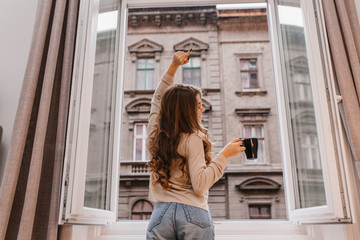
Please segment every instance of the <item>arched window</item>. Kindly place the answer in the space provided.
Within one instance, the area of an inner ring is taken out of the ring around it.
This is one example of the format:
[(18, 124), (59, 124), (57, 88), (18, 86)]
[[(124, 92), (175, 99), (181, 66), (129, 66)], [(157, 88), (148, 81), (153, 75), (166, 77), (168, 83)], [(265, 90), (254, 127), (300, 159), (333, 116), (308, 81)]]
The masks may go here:
[(150, 219), (151, 214), (153, 210), (153, 206), (152, 205), (149, 201), (143, 200), (139, 200), (135, 202), (132, 208), (131, 217), (132, 220), (146, 220)]

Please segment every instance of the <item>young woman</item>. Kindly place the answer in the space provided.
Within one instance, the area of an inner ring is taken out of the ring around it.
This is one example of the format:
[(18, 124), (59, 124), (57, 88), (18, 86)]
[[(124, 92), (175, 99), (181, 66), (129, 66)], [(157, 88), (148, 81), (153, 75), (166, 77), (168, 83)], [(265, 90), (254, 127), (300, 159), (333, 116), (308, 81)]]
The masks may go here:
[(193, 86), (178, 84), (173, 85), (173, 78), (179, 66), (188, 63), (190, 52), (176, 52), (168, 70), (163, 77), (153, 96), (148, 128), (148, 148), (151, 157), (148, 164), (150, 172), (149, 199), (157, 204), (151, 216), (147, 231), (147, 239), (204, 239), (209, 240), (214, 239), (214, 228), (208, 205), (208, 198), (209, 188), (223, 175), (223, 171), (228, 163), (228, 158), (239, 154), (246, 149), (241, 146), (242, 142), (238, 139), (234, 139), (225, 146), (215, 158), (211, 160), (211, 144), (208, 139), (207, 130), (201, 126), (201, 115), (204, 110), (201, 104), (201, 90)]

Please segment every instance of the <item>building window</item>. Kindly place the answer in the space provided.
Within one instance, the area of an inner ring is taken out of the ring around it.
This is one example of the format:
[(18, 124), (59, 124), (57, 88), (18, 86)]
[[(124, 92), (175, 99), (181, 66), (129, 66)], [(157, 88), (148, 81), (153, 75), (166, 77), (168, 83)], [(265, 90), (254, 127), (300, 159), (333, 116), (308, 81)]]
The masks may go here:
[(132, 208), (131, 215), (131, 219), (134, 220), (149, 220), (151, 216), (153, 209), (153, 207), (151, 203), (145, 200), (140, 200), (136, 202), (135, 203)]
[(200, 57), (190, 57), (190, 62), (187, 64), (183, 66), (183, 83), (185, 84), (189, 84), (201, 87), (201, 61)]
[(265, 143), (264, 145), (265, 140), (263, 132), (263, 125), (245, 125), (244, 128), (244, 138), (258, 138), (258, 146), (257, 159), (250, 160), (246, 160), (246, 163), (249, 164), (264, 164), (265, 162)]
[(154, 78), (155, 62), (155, 58), (138, 58), (137, 60), (136, 81), (136, 89), (139, 90), (145, 90), (154, 89)]
[(252, 219), (271, 219), (271, 205), (269, 204), (252, 204), (250, 205), (249, 206), (249, 218)]
[(294, 87), (294, 94), (297, 95), (295, 101), (312, 101), (312, 97), (310, 81), (309, 76), (307, 73), (296, 73), (293, 75)]
[(134, 161), (145, 161), (149, 160), (149, 155), (146, 147), (147, 133), (147, 123), (136, 123), (134, 127)]
[(307, 133), (305, 134), (301, 134), (301, 152), (303, 156), (305, 166), (303, 166), (303, 168), (308, 169), (321, 169), (321, 165), (320, 156), (319, 152), (318, 139), (316, 134)]
[(240, 59), (240, 70), (241, 82), (242, 90), (246, 90), (257, 89), (259, 88), (258, 71), (257, 63), (257, 59), (253, 58), (249, 59)]

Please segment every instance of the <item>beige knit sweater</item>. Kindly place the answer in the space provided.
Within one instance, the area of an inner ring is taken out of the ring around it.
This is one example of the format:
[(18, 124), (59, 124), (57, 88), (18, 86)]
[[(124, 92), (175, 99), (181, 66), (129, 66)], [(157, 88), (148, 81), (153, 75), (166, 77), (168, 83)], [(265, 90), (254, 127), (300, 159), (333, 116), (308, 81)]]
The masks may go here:
[[(153, 174), (150, 174), (149, 195), (149, 200), (156, 202), (173, 202), (185, 204), (209, 210), (208, 201), (209, 188), (223, 175), (223, 171), (228, 163), (228, 159), (221, 153), (216, 156), (208, 166), (206, 166), (205, 155), (203, 148), (202, 135), (195, 133), (190, 134), (183, 134), (181, 137), (178, 148), (178, 152), (187, 158), (187, 168), (189, 169), (190, 181), (184, 177), (179, 167), (181, 160), (179, 159), (173, 160), (170, 170), (170, 177), (169, 182), (173, 188), (166, 190), (159, 184), (153, 184), (154, 178)], [(166, 73), (163, 77), (154, 94), (152, 101), (148, 127), (149, 136), (155, 130), (157, 117), (160, 111), (160, 103), (162, 95), (165, 92), (166, 88), (173, 84), (174, 81), (172, 76)]]

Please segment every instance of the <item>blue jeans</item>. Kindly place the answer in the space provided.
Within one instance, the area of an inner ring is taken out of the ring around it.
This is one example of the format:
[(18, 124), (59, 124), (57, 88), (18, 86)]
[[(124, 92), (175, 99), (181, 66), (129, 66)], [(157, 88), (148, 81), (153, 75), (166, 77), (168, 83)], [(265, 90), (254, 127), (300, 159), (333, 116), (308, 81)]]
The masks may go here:
[(174, 239), (179, 240), (183, 239), (190, 240), (195, 239), (214, 240), (214, 227), (211, 216), (209, 212), (200, 208), (184, 204), (176, 203), (172, 202), (168, 203), (159, 202), (156, 206), (152, 213), (147, 230), (147, 240), (172, 240)]

